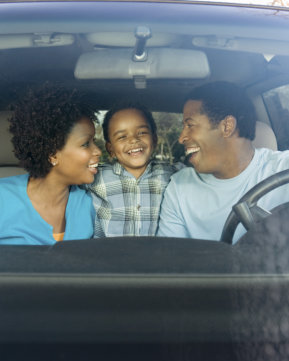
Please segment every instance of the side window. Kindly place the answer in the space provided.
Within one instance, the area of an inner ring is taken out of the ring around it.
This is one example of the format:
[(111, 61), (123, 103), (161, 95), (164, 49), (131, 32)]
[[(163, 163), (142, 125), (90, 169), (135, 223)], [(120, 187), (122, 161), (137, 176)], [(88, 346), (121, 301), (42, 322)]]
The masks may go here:
[(169, 161), (171, 163), (175, 162), (182, 161), (184, 156), (184, 147), (178, 143), (178, 139), (182, 129), (182, 114), (178, 113), (157, 112), (153, 112), (153, 116), (155, 120), (157, 125), (158, 145), (156, 150), (155, 155), (157, 159)]
[(263, 98), (268, 111), (277, 140), (279, 150), (289, 149), (289, 139), (287, 135), (289, 134), (289, 85), (285, 85), (266, 92), (263, 94)]

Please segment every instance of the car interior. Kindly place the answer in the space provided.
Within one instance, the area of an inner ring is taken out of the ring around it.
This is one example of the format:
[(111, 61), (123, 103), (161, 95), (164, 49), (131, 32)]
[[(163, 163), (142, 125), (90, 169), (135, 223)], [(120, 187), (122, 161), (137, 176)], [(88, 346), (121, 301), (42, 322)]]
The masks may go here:
[[(94, 358), (102, 360), (254, 360), (253, 350), (262, 349), (263, 360), (284, 359), (289, 336), (288, 291), (288, 249), (284, 240), (280, 241), (273, 229), (286, 225), (286, 215), (281, 208), (268, 223), (264, 221), (254, 233), (250, 231), (234, 246), (222, 242), (182, 239), (173, 234), (171, 238), (139, 237), (69, 241), (50, 246), (0, 246), (0, 360), (36, 360), (41, 355), (42, 360), (84, 360)], [(232, 82), (244, 87), (255, 107), (257, 119), (255, 146), (281, 150), (289, 149), (289, 8), (192, 1), (146, 1), (30, 2), (0, 2), (0, 178), (25, 173), (14, 156), (8, 120), (13, 113), (13, 106), (30, 88), (36, 89), (46, 82), (77, 90), (101, 112), (105, 112), (117, 101), (123, 98), (141, 102), (154, 112), (181, 114), (185, 97), (195, 86), (219, 80)]]

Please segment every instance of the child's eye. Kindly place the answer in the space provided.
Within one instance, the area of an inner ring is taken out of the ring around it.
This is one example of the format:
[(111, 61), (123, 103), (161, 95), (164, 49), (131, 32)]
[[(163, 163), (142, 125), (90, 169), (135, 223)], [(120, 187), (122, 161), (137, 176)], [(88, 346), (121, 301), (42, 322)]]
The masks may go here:
[(126, 136), (124, 135), (120, 136), (116, 139), (121, 140), (126, 138)]
[(84, 148), (89, 147), (90, 142), (88, 141), (84, 143), (83, 142), (82, 147), (86, 147)]
[(148, 131), (141, 131), (137, 134), (141, 135), (145, 135), (148, 134)]

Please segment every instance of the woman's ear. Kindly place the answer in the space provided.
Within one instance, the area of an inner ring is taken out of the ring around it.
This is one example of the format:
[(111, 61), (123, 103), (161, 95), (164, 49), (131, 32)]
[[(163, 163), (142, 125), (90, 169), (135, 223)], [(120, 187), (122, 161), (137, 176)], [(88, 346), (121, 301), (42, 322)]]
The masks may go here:
[(56, 166), (58, 163), (57, 155), (54, 155), (49, 157), (49, 161), (52, 166)]
[(232, 136), (232, 134), (236, 131), (237, 127), (237, 122), (235, 117), (231, 115), (227, 116), (222, 120), (222, 129), (224, 136), (224, 137), (228, 138), (228, 137)]

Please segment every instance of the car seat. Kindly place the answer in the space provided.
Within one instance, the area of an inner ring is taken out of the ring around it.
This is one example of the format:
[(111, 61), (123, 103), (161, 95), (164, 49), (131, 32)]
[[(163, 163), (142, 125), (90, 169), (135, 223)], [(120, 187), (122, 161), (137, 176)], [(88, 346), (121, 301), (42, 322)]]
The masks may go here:
[(256, 133), (255, 138), (253, 142), (254, 147), (257, 148), (268, 148), (273, 150), (277, 150), (278, 149), (276, 137), (271, 127), (270, 126), (263, 122), (257, 121), (256, 124)]
[(14, 114), (10, 111), (0, 111), (0, 178), (16, 175), (27, 173), (24, 169), (19, 166), (19, 161), (15, 156), (13, 151), (13, 147), (11, 141), (12, 136), (9, 130), (9, 124), (8, 119)]

